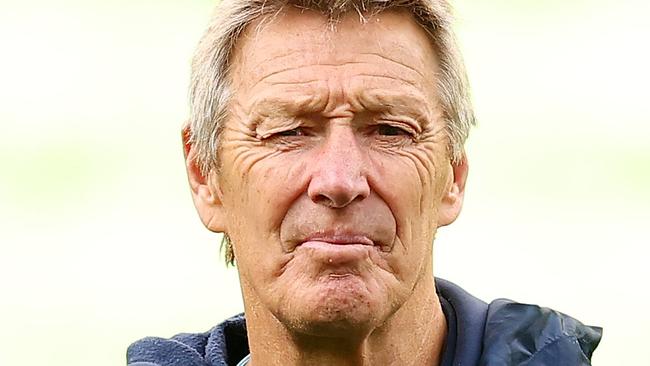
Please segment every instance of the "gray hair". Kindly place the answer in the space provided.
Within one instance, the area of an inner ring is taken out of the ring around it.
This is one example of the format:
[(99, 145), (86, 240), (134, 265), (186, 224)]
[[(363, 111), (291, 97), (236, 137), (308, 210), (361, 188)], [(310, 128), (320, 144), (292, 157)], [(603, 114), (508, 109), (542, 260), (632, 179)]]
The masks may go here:
[[(464, 153), (463, 147), (471, 126), (475, 123), (466, 73), (451, 25), (452, 18), (450, 4), (445, 0), (222, 0), (218, 5), (207, 29), (200, 41), (193, 59), (190, 89), (189, 141), (197, 151), (197, 163), (204, 175), (219, 168), (218, 149), (220, 135), (228, 115), (231, 94), (229, 82), (230, 61), (238, 38), (252, 21), (261, 17), (279, 13), (288, 5), (318, 11), (327, 16), (333, 25), (342, 14), (357, 12), (363, 21), (365, 12), (377, 13), (387, 9), (399, 8), (408, 10), (415, 20), (428, 34), (439, 59), (439, 69), (437, 75), (438, 95), (449, 140), (448, 148), (451, 160), (456, 163), (463, 159)], [(234, 256), (229, 237), (224, 235), (227, 263), (233, 264)]]

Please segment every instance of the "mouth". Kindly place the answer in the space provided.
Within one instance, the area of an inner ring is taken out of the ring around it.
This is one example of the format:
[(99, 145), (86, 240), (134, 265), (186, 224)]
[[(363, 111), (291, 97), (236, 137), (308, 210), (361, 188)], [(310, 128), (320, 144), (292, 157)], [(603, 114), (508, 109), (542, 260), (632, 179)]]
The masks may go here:
[(300, 245), (310, 242), (317, 242), (334, 245), (360, 245), (375, 246), (375, 242), (367, 236), (362, 234), (346, 233), (320, 233), (316, 234), (313, 234), (307, 237)]
[(330, 280), (351, 278), (378, 266), (383, 269), (388, 268), (385, 257), (391, 250), (390, 246), (383, 243), (371, 234), (355, 231), (346, 231), (339, 227), (338, 230), (314, 232), (299, 239), (292, 251), (291, 261), (316, 266), (320, 275), (326, 274)]
[(295, 249), (305, 249), (309, 248), (321, 250), (325, 250), (331, 253), (344, 253), (350, 251), (360, 251), (376, 250), (382, 252), (389, 252), (391, 247), (374, 239), (369, 235), (364, 233), (346, 232), (336, 231), (338, 232), (319, 232), (309, 235), (302, 240), (298, 241)]

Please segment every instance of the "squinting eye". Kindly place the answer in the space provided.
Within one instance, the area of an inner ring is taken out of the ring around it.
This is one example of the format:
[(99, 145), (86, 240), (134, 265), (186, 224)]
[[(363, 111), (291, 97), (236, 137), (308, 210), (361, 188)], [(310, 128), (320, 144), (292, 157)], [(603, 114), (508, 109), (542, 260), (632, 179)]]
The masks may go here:
[(299, 127), (295, 128), (290, 130), (279, 132), (278, 131), (277, 136), (287, 137), (292, 136), (304, 136), (305, 134), (303, 129)]
[(410, 133), (404, 129), (395, 126), (384, 124), (382, 124), (377, 126), (377, 131), (379, 135), (388, 136), (411, 136), (411, 133)]

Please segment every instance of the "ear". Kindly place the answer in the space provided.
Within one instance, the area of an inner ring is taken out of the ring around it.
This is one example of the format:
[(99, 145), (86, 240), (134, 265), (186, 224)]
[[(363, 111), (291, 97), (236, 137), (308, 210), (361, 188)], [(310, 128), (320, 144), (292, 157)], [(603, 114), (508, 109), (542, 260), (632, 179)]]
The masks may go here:
[(189, 126), (183, 128), (182, 133), (183, 148), (188, 179), (194, 204), (201, 220), (206, 228), (214, 232), (225, 232), (226, 228), (225, 221), (225, 214), (222, 202), (222, 194), (218, 182), (218, 178), (215, 172), (211, 172), (204, 177), (198, 164), (198, 156), (197, 151), (190, 141), (190, 133)]
[(463, 157), (457, 164), (451, 163), (452, 176), (450, 178), (451, 182), (447, 184), (447, 188), (443, 195), (438, 215), (438, 227), (446, 226), (454, 222), (460, 213), (464, 199), (465, 185), (468, 173), (468, 165), (466, 156), (464, 154)]

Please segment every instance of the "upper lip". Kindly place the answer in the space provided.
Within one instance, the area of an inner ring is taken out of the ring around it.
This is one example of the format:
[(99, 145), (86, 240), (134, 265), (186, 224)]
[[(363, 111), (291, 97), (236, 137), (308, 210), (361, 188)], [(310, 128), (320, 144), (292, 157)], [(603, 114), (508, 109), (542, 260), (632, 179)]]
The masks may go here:
[(366, 235), (357, 233), (340, 233), (327, 232), (323, 233), (315, 233), (308, 236), (302, 243), (310, 241), (318, 241), (342, 245), (348, 244), (352, 244), (375, 245), (375, 242)]

